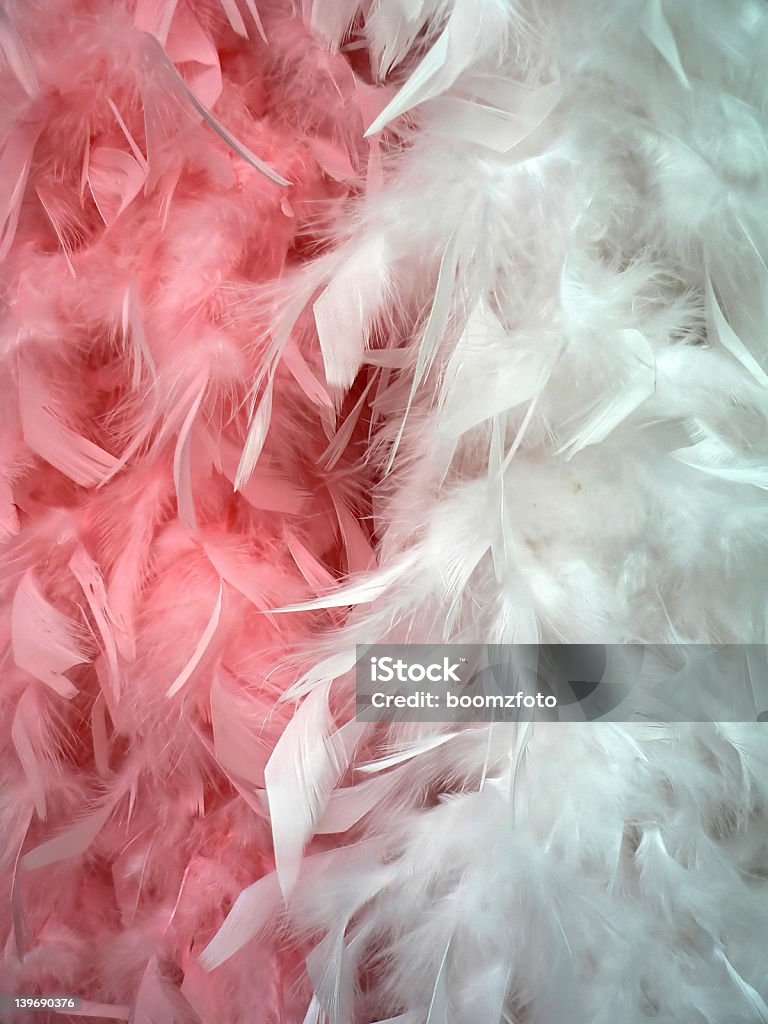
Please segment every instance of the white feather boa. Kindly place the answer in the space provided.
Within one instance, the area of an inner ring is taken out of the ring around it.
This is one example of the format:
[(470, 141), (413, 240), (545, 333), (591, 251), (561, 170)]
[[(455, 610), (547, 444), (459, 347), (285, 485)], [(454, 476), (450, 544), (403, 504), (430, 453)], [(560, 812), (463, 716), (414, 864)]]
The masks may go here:
[[(388, 1), (365, 6), (364, 30), (379, 74), (408, 63), (399, 91), (370, 127), (372, 138), (384, 127), (405, 143), (351, 213), (343, 243), (314, 270), (327, 284), (314, 308), (328, 379), (346, 387), (364, 363), (387, 366), (372, 396), (377, 432), (371, 452), (385, 476), (374, 507), (382, 568), (317, 606), (357, 604), (351, 623), (327, 641), (318, 664), (292, 693), (305, 699), (266, 770), (279, 876), (293, 928), (321, 939), (307, 959), (315, 996), (306, 1021), (372, 1021), (388, 1015), (393, 1024), (638, 1024), (646, 1020), (730, 1024), (768, 1021), (767, 742), (761, 725), (475, 727), (454, 733), (436, 725), (393, 726), (386, 735), (351, 720), (337, 732), (356, 644), (376, 641), (758, 643), (766, 641), (768, 386), (766, 374), (768, 135), (766, 130), (768, 9), (756, 2), (629, 0), (523, 3), (508, 0)], [(274, 888), (234, 912), (206, 955), (210, 967), (256, 930), (276, 895)], [(356, 4), (315, 0), (311, 26), (336, 46), (359, 9)], [(368, 341), (381, 329), (404, 339), (386, 352)], [(342, 835), (341, 848), (315, 853), (328, 833)]]

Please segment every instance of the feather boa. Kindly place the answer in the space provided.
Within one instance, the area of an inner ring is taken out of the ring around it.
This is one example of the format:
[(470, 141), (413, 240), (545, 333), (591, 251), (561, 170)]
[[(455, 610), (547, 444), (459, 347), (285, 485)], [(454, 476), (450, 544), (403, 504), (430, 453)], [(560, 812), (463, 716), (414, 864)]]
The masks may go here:
[(371, 726), (353, 717), (354, 644), (375, 642), (766, 643), (768, 201), (768, 10), (757, 0), (358, 0), (180, 0), (8, 0), (0, 14), (3, 109), (0, 159), (1, 353), (0, 535), (3, 650), (0, 815), (2, 992), (79, 995), (82, 1015), (145, 1024), (610, 1024), (767, 1022), (768, 747), (761, 724)]

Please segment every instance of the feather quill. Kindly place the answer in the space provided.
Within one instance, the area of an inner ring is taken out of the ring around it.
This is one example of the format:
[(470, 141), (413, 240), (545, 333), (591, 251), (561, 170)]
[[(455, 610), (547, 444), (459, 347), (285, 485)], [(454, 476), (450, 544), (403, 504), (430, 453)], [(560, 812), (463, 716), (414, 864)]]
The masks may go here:
[(274, 183), (286, 187), (290, 186), (290, 182), (279, 174), (264, 161), (239, 141), (191, 91), (169, 59), (155, 37), (147, 35), (147, 43), (164, 75), (169, 93), (176, 97), (179, 102), (190, 104), (207, 125), (239, 156), (267, 178)]

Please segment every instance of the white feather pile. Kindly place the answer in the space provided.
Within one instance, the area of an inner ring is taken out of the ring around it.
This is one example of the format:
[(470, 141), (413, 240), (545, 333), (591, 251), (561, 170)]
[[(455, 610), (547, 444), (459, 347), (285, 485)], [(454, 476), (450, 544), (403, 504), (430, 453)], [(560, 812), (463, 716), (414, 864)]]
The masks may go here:
[[(768, 226), (768, 6), (755, 0), (314, 0), (311, 28), (338, 48), (354, 23), (371, 49), (374, 73), (401, 83), (384, 110), (371, 118), (369, 137), (382, 142), (382, 171), (339, 228), (340, 245), (297, 280), (295, 302), (322, 285), (314, 310), (329, 382), (345, 389), (364, 365), (383, 368), (370, 395), (375, 429), (371, 453), (384, 477), (373, 504), (381, 567), (313, 607), (358, 605), (345, 630), (328, 637), (314, 668), (292, 694), (305, 700), (274, 752), (266, 777), (287, 926), (310, 945), (308, 969), (314, 992), (307, 1024), (641, 1024), (753, 1024), (768, 1021), (768, 742), (762, 725), (597, 725), (475, 726), (452, 733), (436, 725), (364, 726), (349, 717), (355, 642), (766, 643), (768, 536)], [(273, 882), (236, 905), (203, 962), (212, 969), (257, 933), (280, 900)]]

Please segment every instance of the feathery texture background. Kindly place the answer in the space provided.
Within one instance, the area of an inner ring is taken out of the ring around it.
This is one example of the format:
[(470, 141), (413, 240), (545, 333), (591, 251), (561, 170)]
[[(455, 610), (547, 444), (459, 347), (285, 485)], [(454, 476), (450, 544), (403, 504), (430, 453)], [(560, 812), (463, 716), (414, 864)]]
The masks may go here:
[(374, 727), (353, 719), (351, 668), (359, 641), (761, 643), (766, 642), (768, 199), (768, 8), (759, 0), (125, 0), (6, 0), (1, 12), (0, 254), (2, 262), (0, 511), (2, 631), (0, 850), (3, 993), (80, 994), (88, 1016), (147, 1024), (615, 1024), (768, 1022), (768, 745), (761, 725)]

